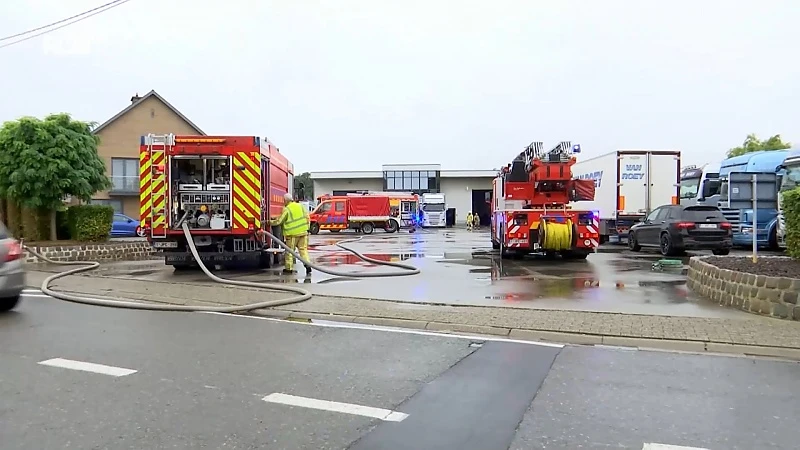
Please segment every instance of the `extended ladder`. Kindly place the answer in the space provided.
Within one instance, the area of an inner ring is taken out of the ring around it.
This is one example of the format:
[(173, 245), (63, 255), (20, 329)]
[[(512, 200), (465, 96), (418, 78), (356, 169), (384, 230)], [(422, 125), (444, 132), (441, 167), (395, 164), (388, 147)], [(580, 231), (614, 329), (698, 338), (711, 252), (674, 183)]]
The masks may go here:
[(165, 238), (167, 234), (168, 223), (167, 194), (167, 157), (168, 149), (175, 145), (175, 138), (174, 134), (161, 135), (150, 134), (145, 137), (145, 143), (150, 161), (151, 179), (151, 194), (150, 198), (151, 220), (151, 238)]

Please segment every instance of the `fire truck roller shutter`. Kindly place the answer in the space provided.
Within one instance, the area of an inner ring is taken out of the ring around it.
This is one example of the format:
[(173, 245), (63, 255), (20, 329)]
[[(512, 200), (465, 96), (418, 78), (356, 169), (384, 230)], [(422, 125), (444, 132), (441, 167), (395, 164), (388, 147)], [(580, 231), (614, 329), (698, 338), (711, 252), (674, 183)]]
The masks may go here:
[(567, 219), (565, 223), (559, 223), (549, 219), (542, 218), (539, 225), (539, 238), (542, 249), (549, 251), (562, 251), (571, 250), (573, 243), (573, 224), (571, 219)]
[(248, 230), (250, 222), (253, 221), (256, 229), (261, 228), (261, 173), (260, 154), (256, 152), (238, 152), (233, 154), (233, 178), (232, 221), (233, 228), (237, 230)]

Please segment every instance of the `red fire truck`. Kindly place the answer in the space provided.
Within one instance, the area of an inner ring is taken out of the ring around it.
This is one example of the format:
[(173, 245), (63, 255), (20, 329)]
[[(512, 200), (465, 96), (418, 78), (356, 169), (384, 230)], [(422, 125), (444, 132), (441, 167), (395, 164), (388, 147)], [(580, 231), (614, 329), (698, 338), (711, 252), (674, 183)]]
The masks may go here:
[(310, 234), (317, 234), (321, 230), (328, 230), (332, 232), (337, 232), (348, 229), (352, 229), (367, 234), (371, 234), (375, 228), (381, 228), (390, 233), (398, 232), (401, 225), (401, 216), (393, 214), (392, 197), (384, 194), (349, 194), (345, 196), (319, 196), (319, 205), (310, 215)]
[[(262, 228), (269, 229), (269, 218), (279, 216), (283, 207), (283, 195), (288, 192), (293, 180), (293, 166), (268, 139), (251, 136), (184, 136), (150, 134), (141, 138), (140, 153), (140, 206), (141, 228), (153, 247), (163, 251), (166, 264), (181, 268), (194, 265), (194, 258), (189, 249), (182, 228), (183, 223), (188, 224), (202, 261), (207, 264), (220, 265), (255, 263), (262, 267), (268, 267), (279, 262), (282, 252), (272, 241), (262, 242), (256, 238), (256, 231)], [(273, 234), (279, 235), (280, 230), (272, 230)]]
[(500, 249), (502, 257), (532, 253), (538, 253), (550, 256), (559, 254), (565, 259), (584, 259), (598, 247), (598, 217), (593, 211), (573, 209), (569, 203), (579, 201), (590, 201), (594, 199), (595, 180), (581, 180), (573, 179), (571, 168), (577, 161), (573, 154), (580, 152), (580, 145), (572, 147), (570, 142), (562, 142), (549, 152), (542, 152), (542, 142), (534, 142), (525, 149), (507, 166), (500, 170), (493, 183), (491, 238), (494, 249)]

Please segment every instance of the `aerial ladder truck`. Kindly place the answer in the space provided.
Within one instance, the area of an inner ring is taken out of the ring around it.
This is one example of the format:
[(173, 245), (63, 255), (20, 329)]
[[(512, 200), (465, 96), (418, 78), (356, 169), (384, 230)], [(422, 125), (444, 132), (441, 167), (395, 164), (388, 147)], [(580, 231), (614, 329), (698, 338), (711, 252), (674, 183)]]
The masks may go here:
[(594, 200), (595, 181), (574, 179), (571, 168), (576, 162), (575, 154), (580, 152), (580, 145), (572, 146), (570, 141), (564, 141), (548, 152), (544, 152), (542, 142), (532, 142), (509, 164), (500, 170), (493, 182), (491, 237), (493, 248), (500, 251), (503, 258), (528, 254), (559, 255), (564, 259), (580, 260), (595, 252), (599, 244), (599, 217), (593, 211), (573, 209), (569, 203)]

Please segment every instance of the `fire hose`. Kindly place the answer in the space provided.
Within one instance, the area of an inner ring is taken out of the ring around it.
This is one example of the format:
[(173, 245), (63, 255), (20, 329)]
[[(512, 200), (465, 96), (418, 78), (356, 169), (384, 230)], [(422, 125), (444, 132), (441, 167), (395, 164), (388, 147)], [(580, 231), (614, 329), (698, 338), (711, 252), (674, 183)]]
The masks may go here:
[(541, 243), (541, 247), (545, 250), (554, 251), (564, 251), (572, 249), (573, 233), (573, 225), (572, 221), (568, 219), (565, 223), (560, 223), (544, 220), (540, 221), (539, 230)]
[[(101, 264), (96, 261), (55, 261), (37, 252), (23, 244), (23, 248), (40, 259), (51, 264), (63, 266), (81, 266), (54, 274), (46, 278), (41, 285), (41, 292), (56, 299), (90, 305), (140, 310), (161, 311), (239, 313), (286, 305), (306, 301), (312, 297), (312, 293), (306, 289), (280, 284), (226, 279), (213, 274), (202, 261), (195, 244), (188, 225), (182, 221), (180, 223), (189, 248), (195, 260), (201, 269), (212, 281), (226, 285), (286, 292), (294, 294), (290, 297), (238, 306), (227, 306), (217, 307), (178, 305), (155, 304), (109, 298), (87, 297), (75, 294), (56, 291), (50, 288), (51, 283), (61, 278), (97, 269)], [(384, 272), (347, 272), (334, 270), (320, 266), (306, 260), (292, 248), (272, 234), (265, 231), (263, 232), (286, 251), (293, 255), (306, 266), (330, 275), (352, 278), (370, 278), (408, 276), (419, 274), (420, 270), (412, 265), (396, 262), (382, 261), (368, 257), (342, 244), (356, 242), (364, 238), (347, 239), (336, 243), (336, 246), (353, 254), (361, 260), (374, 264), (398, 268), (402, 271)]]

